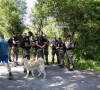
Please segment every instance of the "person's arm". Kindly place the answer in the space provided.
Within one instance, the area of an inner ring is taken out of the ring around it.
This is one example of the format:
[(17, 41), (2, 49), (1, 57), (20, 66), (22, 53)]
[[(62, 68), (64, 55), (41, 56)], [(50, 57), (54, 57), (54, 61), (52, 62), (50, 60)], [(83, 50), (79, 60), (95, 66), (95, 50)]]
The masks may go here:
[(20, 42), (13, 40), (13, 44), (18, 44)]
[(27, 47), (31, 47), (32, 46), (27, 43), (29, 42), (25, 42), (25, 46)]
[(34, 47), (36, 46), (36, 43), (34, 41), (31, 46)]
[(41, 49), (41, 47), (38, 43), (38, 41), (36, 41), (36, 46), (40, 47)]
[(8, 47), (8, 54), (9, 60), (11, 58), (11, 54), (10, 47)]
[(70, 43), (70, 48), (74, 49), (72, 48), (74, 48), (74, 44), (72, 40)]
[(44, 45), (41, 47), (42, 49), (45, 48), (45, 47), (47, 43), (45, 39), (44, 41)]

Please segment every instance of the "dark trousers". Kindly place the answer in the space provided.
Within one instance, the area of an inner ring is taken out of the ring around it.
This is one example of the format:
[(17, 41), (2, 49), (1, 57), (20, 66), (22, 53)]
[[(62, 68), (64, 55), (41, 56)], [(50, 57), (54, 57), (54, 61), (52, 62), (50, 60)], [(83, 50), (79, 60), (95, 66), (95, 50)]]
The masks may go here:
[(36, 49), (33, 49), (33, 60), (35, 60), (36, 59), (37, 51)]
[(48, 63), (48, 49), (44, 49), (44, 54), (46, 62), (47, 65)]
[(52, 50), (52, 63), (54, 63), (54, 57), (56, 53), (57, 59), (57, 63), (59, 64), (60, 63), (59, 60), (59, 55), (58, 50)]

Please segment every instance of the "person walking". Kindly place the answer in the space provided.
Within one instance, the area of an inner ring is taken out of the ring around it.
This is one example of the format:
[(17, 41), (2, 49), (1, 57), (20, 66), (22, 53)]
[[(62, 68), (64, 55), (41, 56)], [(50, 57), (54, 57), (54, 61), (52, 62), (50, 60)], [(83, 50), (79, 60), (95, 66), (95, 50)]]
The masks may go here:
[(8, 80), (12, 80), (13, 79), (13, 75), (12, 74), (11, 69), (8, 62), (8, 55), (10, 58), (11, 53), (10, 52), (10, 48), (8, 42), (4, 40), (4, 35), (2, 34), (0, 34), (0, 63), (2, 61), (5, 65), (9, 73), (8, 78)]

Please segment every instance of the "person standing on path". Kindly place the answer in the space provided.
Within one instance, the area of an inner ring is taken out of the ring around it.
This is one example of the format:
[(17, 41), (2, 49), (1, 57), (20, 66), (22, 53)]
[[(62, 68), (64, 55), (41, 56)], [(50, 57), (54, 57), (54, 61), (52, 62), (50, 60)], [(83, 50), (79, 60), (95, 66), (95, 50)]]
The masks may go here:
[(18, 50), (19, 52), (18, 45), (19, 44), (18, 37), (18, 33), (16, 32), (14, 32), (14, 34), (12, 38), (12, 48), (11, 53), (13, 57), (14, 66), (16, 67), (18, 64)]
[(10, 80), (14, 79), (13, 78), (11, 71), (11, 69), (8, 62), (8, 55), (10, 58), (11, 53), (10, 55), (10, 48), (8, 42), (4, 40), (4, 35), (2, 34), (0, 34), (0, 63), (2, 61), (5, 65), (9, 73), (8, 78)]
[(44, 52), (44, 56), (46, 61), (46, 65), (49, 65), (48, 61), (48, 57), (49, 51), (48, 50), (49, 44), (49, 40), (45, 38), (47, 37), (44, 35), (43, 34), (43, 38), (45, 39), (45, 45)]
[(36, 42), (38, 39), (38, 34), (35, 34), (35, 36), (32, 40), (32, 44), (33, 52), (33, 60), (36, 60), (37, 52), (38, 47), (36, 46)]
[(55, 48), (58, 49), (59, 54), (60, 66), (60, 67), (64, 67), (64, 44), (61, 39), (62, 38), (58, 38), (58, 42), (59, 42), (57, 47)]
[(68, 70), (71, 71), (73, 70), (73, 59), (72, 61), (73, 57), (74, 53), (73, 54), (74, 44), (72, 40), (71, 41), (71, 36), (69, 35), (67, 35), (67, 41), (65, 42), (66, 52), (68, 64)]
[(37, 52), (37, 58), (42, 57), (44, 60), (44, 54), (43, 50), (45, 47), (45, 39), (43, 37), (43, 32), (41, 30), (39, 33), (39, 36), (37, 40), (36, 41), (36, 46), (38, 47)]
[[(25, 37), (21, 40), (20, 45), (23, 49), (23, 58), (28, 58), (26, 59), (30, 60), (30, 50), (31, 48), (30, 39), (29, 39), (33, 34), (30, 30)], [(27, 71), (24, 67), (24, 71), (26, 74)]]
[(58, 51), (56, 48), (58, 45), (58, 39), (57, 41), (55, 36), (54, 38), (55, 39), (50, 42), (50, 46), (52, 49), (52, 64), (54, 64), (54, 57), (56, 53), (57, 59), (57, 63), (60, 64), (59, 60), (59, 56)]

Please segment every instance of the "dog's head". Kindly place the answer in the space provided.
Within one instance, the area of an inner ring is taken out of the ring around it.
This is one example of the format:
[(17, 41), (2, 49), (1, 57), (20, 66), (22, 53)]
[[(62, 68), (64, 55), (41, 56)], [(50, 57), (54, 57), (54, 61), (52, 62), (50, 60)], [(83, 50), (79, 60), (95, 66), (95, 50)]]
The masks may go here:
[(39, 61), (43, 61), (43, 58), (39, 57), (41, 58), (36, 59)]

